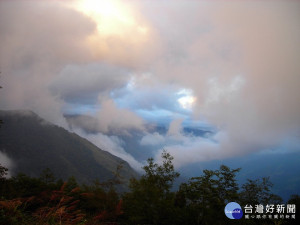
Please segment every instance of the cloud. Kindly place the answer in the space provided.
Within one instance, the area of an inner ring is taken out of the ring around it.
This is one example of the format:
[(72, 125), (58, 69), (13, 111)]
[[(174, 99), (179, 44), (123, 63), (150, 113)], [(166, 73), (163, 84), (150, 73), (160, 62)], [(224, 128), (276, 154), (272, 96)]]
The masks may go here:
[[(247, 153), (273, 147), (280, 144), (284, 138), (299, 136), (300, 114), (300, 104), (296, 96), (300, 95), (296, 83), (300, 83), (300, 77), (296, 75), (300, 72), (299, 64), (294, 60), (300, 56), (299, 47), (296, 43), (296, 39), (300, 37), (299, 16), (296, 11), (300, 9), (300, 5), (293, 2), (273, 4), (262, 3), (232, 4), (227, 8), (220, 6), (217, 11), (219, 15), (215, 17), (215, 24), (223, 33), (225, 28), (230, 38), (235, 40), (241, 54), (240, 77), (233, 74), (224, 74), (225, 79), (222, 79), (223, 74), (216, 79), (225, 86), (219, 89), (223, 92), (216, 101), (200, 103), (199, 108), (211, 122), (215, 124), (228, 133), (231, 144), (225, 143), (220, 143), (224, 150), (230, 152), (229, 148), (240, 149), (239, 151)], [(235, 83), (237, 87), (231, 93), (227, 90)], [(210, 94), (209, 90), (205, 98), (208, 99)], [(241, 22), (235, 21), (238, 15)], [(259, 4), (261, 9), (256, 10)]]
[(61, 99), (65, 100), (67, 102), (71, 102), (75, 103), (78, 102), (88, 104), (93, 104), (97, 103), (97, 99), (99, 94), (104, 95), (109, 95), (110, 90), (121, 88), (126, 85), (129, 78), (129, 73), (128, 69), (123, 68), (119, 67), (106, 63), (95, 63), (79, 65), (74, 64), (70, 65), (66, 65), (54, 79), (51, 85), (51, 89), (54, 95), (59, 95)]
[(152, 146), (163, 145), (161, 144), (165, 143), (165, 139), (163, 135), (162, 135), (157, 132), (153, 132), (155, 133), (149, 133), (142, 137), (141, 141), (140, 142), (141, 145), (144, 146), (150, 146), (148, 145)]
[(169, 129), (167, 133), (167, 135), (172, 136), (178, 136), (180, 135), (182, 131), (182, 127), (181, 125), (183, 121), (182, 119), (178, 119), (173, 121), (170, 123)]
[[(153, 144), (159, 146), (164, 144), (183, 160), (180, 165), (190, 162), (223, 158), (281, 147), (287, 150), (299, 145), (293, 140), (299, 136), (300, 118), (299, 84), (300, 80), (300, 47), (299, 43), (300, 35), (300, 3), (293, 1), (240, 1), (214, 2), (192, 1), (132, 1), (125, 5), (120, 1), (116, 1), (116, 8), (124, 13), (126, 20), (114, 17), (104, 17), (101, 13), (96, 17), (57, 1), (1, 1), (0, 14), (0, 51), (1, 87), (2, 85), (0, 108), (7, 109), (29, 108), (53, 123), (64, 125), (63, 111), (88, 113), (96, 118), (96, 126), (81, 117), (81, 122), (99, 132), (116, 134), (136, 129), (145, 133), (144, 137), (137, 141), (144, 146)], [(182, 134), (179, 121), (171, 123), (168, 135), (146, 132), (145, 125), (148, 121), (167, 124), (182, 117), (184, 122), (200, 120), (211, 124), (217, 130), (213, 138), (202, 138)], [(190, 111), (180, 108), (178, 92), (183, 89), (191, 91), (195, 100)]]
[(135, 2), (111, 1), (104, 0), (96, 2), (84, 1), (69, 5), (69, 7), (73, 8), (90, 18), (96, 25), (96, 29), (87, 39), (89, 47), (95, 57), (99, 60), (101, 60), (131, 68), (142, 68), (149, 65), (160, 53), (161, 46), (154, 28), (151, 25), (140, 12)]
[(0, 28), (1, 32), (0, 39), (1, 44), (0, 53), (1, 83), (3, 87), (2, 92), (2, 100), (0, 104), (2, 109), (19, 109), (21, 108), (33, 110), (46, 119), (56, 124), (65, 125), (61, 110), (62, 112), (63, 101), (50, 93), (48, 86), (52, 80), (63, 67), (67, 63), (84, 62), (92, 58), (86, 48), (85, 37), (95, 29), (94, 25), (89, 19), (77, 12), (62, 6), (58, 1), (45, 1), (41, 2), (33, 1), (1, 1), (0, 14)]
[(143, 130), (144, 128), (144, 123), (142, 119), (143, 118), (141, 118), (131, 111), (127, 109), (122, 109), (117, 107), (112, 99), (106, 99), (101, 102), (101, 108), (99, 112), (98, 111), (97, 116), (99, 123), (99, 127), (101, 131), (105, 133), (110, 131), (121, 132), (125, 131), (128, 129), (132, 129)]
[(178, 96), (175, 95), (178, 90), (178, 88), (167, 85), (163, 85), (135, 84), (134, 87), (128, 88), (124, 90), (115, 91), (113, 96), (119, 104), (128, 107), (132, 109), (141, 109), (145, 110), (150, 111), (157, 109), (163, 109), (173, 111), (180, 111), (179, 105), (177, 101)]
[(224, 134), (218, 133), (212, 136), (206, 137), (199, 136), (192, 133), (185, 133), (183, 129), (182, 124), (183, 120), (177, 119), (170, 123), (168, 131), (165, 134), (156, 132), (152, 133), (148, 133), (141, 138), (140, 145), (145, 146), (152, 146), (156, 147), (154, 157), (157, 162), (161, 161), (160, 157), (163, 150), (167, 150), (174, 158), (174, 165), (178, 168), (190, 163), (205, 161), (222, 158), (229, 152), (221, 152), (219, 141), (226, 138)]
[(142, 168), (143, 164), (134, 159), (130, 154), (126, 152), (123, 148), (124, 144), (122, 140), (116, 136), (111, 136), (105, 135), (101, 133), (93, 134), (88, 134), (79, 129), (76, 129), (75, 132), (79, 135), (85, 138), (90, 141), (102, 150), (107, 151), (116, 156), (121, 158), (129, 163), (131, 167), (140, 172)]
[[(204, 141), (193, 141), (167, 147), (170, 149), (175, 148), (178, 156), (187, 158), (186, 162), (208, 160), (228, 157), (260, 151), (281, 145), (282, 141), (289, 137), (292, 139), (299, 136), (300, 116), (300, 103), (297, 98), (299, 94), (300, 66), (296, 61), (300, 56), (300, 51), (298, 41), (300, 37), (299, 20), (300, 3), (294, 1), (270, 3), (263, 1), (252, 2), (248, 1), (239, 2), (207, 3), (179, 1), (175, 4), (166, 1), (160, 9), (157, 8), (158, 3), (149, 3), (145, 9), (152, 20), (159, 29), (161, 39), (165, 47), (163, 56), (153, 63), (153, 74), (163, 83), (179, 84), (183, 87), (193, 90), (197, 100), (194, 106), (194, 118), (205, 119), (218, 128), (220, 137), (216, 138), (217, 143)], [(289, 150), (285, 144), (285, 151)]]
[(145, 121), (140, 117), (136, 114), (128, 109), (124, 108), (119, 108), (112, 99), (107, 98), (101, 99), (104, 96), (100, 96), (99, 105), (100, 109), (95, 112), (88, 115), (83, 115), (68, 117), (68, 121), (70, 125), (76, 127), (81, 128), (87, 131), (95, 133), (95, 132), (99, 132), (107, 134), (122, 135), (130, 135), (130, 131), (145, 131)]

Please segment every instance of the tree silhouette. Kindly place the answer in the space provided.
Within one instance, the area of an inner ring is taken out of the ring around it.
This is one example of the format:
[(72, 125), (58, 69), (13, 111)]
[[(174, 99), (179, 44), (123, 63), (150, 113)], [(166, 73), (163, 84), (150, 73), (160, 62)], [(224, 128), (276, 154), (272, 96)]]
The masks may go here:
[(161, 156), (163, 160), (162, 165), (155, 163), (153, 158), (148, 159), (147, 165), (143, 167), (145, 174), (138, 180), (133, 178), (130, 183), (130, 192), (124, 196), (124, 204), (125, 216), (129, 224), (172, 224), (172, 215), (174, 215), (174, 194), (170, 191), (174, 181), (179, 175), (179, 173), (175, 171), (172, 163), (173, 157), (164, 150)]

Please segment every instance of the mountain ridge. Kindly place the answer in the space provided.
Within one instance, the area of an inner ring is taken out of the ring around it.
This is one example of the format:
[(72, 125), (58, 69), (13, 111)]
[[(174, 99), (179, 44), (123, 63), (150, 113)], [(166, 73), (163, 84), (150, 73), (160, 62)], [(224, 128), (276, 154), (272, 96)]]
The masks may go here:
[(72, 133), (63, 128), (53, 124), (45, 120), (32, 111), (25, 110), (14, 110), (6, 111), (0, 110), (0, 118), (3, 122), (0, 129), (0, 151), (4, 152), (14, 163), (15, 165), (12, 171), (13, 175), (22, 172), (34, 177), (38, 176), (43, 169), (50, 168), (57, 177), (63, 179), (73, 176), (81, 183), (91, 183), (93, 180), (98, 179), (103, 182), (109, 179), (113, 178), (118, 166), (122, 163), (122, 167), (120, 174), (123, 178), (123, 180), (127, 185), (130, 178), (139, 176), (137, 172), (131, 168), (129, 164), (120, 158), (109, 153), (99, 148), (87, 140), (74, 133)]

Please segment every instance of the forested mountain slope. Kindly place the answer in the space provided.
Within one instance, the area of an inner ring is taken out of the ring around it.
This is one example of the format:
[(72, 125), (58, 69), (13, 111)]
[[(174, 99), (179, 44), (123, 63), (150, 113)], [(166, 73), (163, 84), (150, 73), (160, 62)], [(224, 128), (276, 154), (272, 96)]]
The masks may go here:
[(0, 111), (0, 117), (3, 122), (0, 129), (0, 151), (13, 161), (12, 173), (15, 174), (21, 172), (33, 176), (38, 176), (44, 168), (51, 168), (56, 177), (64, 179), (73, 176), (81, 183), (89, 183), (96, 179), (103, 181), (107, 180), (113, 177), (119, 164), (123, 165), (120, 174), (126, 183), (131, 177), (139, 175), (128, 165), (130, 164), (106, 151), (100, 149), (85, 139), (62, 128), (45, 121), (36, 114), (30, 111)]

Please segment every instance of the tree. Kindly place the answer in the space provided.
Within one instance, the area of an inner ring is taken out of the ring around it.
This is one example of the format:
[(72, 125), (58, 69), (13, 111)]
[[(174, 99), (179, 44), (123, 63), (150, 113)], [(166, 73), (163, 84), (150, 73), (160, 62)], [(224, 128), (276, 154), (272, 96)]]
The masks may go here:
[(6, 175), (7, 175), (7, 173), (8, 169), (5, 167), (3, 167), (0, 163), (0, 181), (4, 180)]
[(173, 157), (168, 152), (164, 151), (161, 156), (163, 160), (162, 165), (155, 163), (153, 158), (148, 159), (147, 165), (143, 167), (145, 174), (138, 180), (134, 178), (130, 182), (130, 189), (132, 191), (124, 196), (124, 204), (125, 216), (130, 224), (175, 224), (171, 221), (174, 217), (174, 198), (175, 194), (170, 191), (174, 181), (179, 175), (179, 173), (175, 171), (172, 163)]
[(249, 179), (248, 178), (246, 183), (242, 185), (242, 190), (240, 193), (241, 204), (250, 204), (254, 205), (257, 204), (261, 204), (265, 205), (271, 203), (278, 203), (282, 202), (282, 199), (278, 196), (271, 193), (271, 189), (273, 185), (268, 176), (263, 178), (254, 180)]
[(40, 175), (40, 180), (46, 184), (46, 185), (53, 184), (55, 181), (56, 180), (54, 175), (52, 171), (48, 168), (44, 169)]
[(0, 164), (0, 197), (2, 197), (7, 190), (7, 181), (6, 177), (8, 169)]
[(196, 177), (191, 178), (188, 183), (181, 184), (178, 194), (185, 197), (185, 206), (187, 211), (188, 211), (187, 215), (188, 224), (213, 224), (218, 222), (224, 221), (224, 214), (215, 212), (223, 212), (225, 205), (229, 202), (233, 201), (237, 201), (238, 197), (238, 185), (235, 178), (236, 177), (236, 173), (240, 171), (240, 168), (231, 170), (228, 166), (221, 165), (219, 170), (204, 170), (202, 176)]

